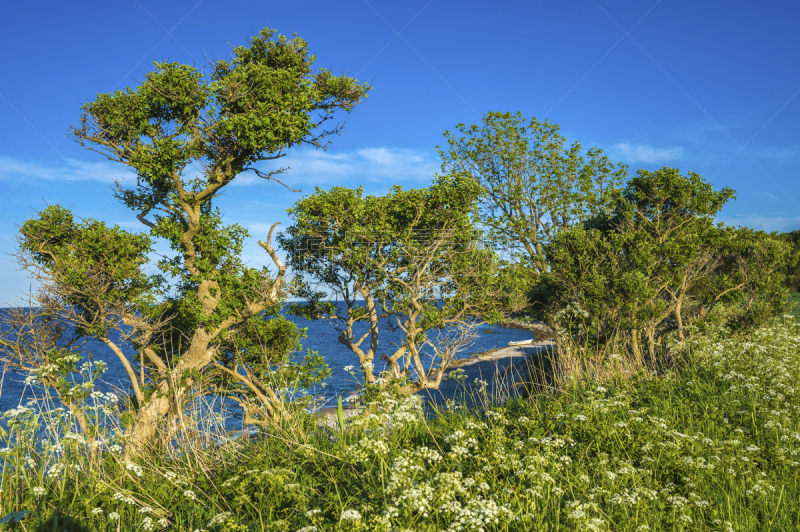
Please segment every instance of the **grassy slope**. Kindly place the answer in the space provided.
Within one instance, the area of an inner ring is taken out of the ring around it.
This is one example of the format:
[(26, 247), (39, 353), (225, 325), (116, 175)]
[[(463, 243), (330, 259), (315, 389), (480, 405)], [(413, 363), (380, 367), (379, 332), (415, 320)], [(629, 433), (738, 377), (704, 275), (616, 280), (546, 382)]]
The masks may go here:
[[(412, 530), (416, 531), (465, 530), (796, 530), (800, 521), (800, 327), (788, 319), (745, 340), (698, 340), (681, 369), (662, 376), (625, 379), (599, 386), (583, 382), (556, 397), (542, 397), (484, 409), (477, 417), (458, 408), (427, 424), (416, 415), (410, 402), (383, 400), (384, 413), (355, 423), (344, 432), (298, 431), (275, 432), (262, 441), (212, 452), (197, 449), (169, 462), (153, 457), (135, 466), (120, 464), (108, 453), (102, 471), (87, 463), (83, 470), (47, 475), (46, 452), (39, 456), (19, 448), (7, 454), (22, 463), (30, 456), (32, 467), (3, 468), (2, 514), (17, 510), (34, 510), (23, 519), (27, 530), (36, 530), (38, 509), (50, 520), (58, 507), (59, 523), (47, 522), (43, 529), (118, 530), (112, 512), (119, 515), (120, 530), (158, 529), (159, 518), (175, 530)], [(45, 488), (46, 494), (37, 498), (33, 487)], [(385, 430), (387, 419), (393, 419), (391, 430)]]

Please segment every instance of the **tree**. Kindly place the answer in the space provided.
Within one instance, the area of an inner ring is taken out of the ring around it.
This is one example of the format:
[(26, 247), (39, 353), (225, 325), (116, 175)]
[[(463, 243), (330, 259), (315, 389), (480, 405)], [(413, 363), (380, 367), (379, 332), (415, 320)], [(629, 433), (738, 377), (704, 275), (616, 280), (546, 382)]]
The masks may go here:
[(800, 230), (795, 230), (790, 232), (782, 233), (778, 236), (791, 244), (793, 252), (792, 258), (789, 263), (782, 271), (785, 277), (785, 284), (789, 291), (793, 293), (800, 291)]
[(656, 343), (663, 335), (676, 331), (681, 339), (686, 325), (707, 317), (719, 303), (744, 301), (744, 309), (728, 322), (741, 328), (758, 323), (780, 311), (778, 300), (782, 301), (776, 272), (787, 260), (786, 246), (766, 235), (714, 225), (714, 217), (735, 192), (729, 188), (717, 192), (697, 174), (681, 175), (678, 169), (663, 168), (655, 172), (640, 170), (615, 199), (613, 212), (590, 219), (583, 226), (564, 232), (545, 248), (552, 270), (548, 277), (557, 286), (549, 317), (556, 327), (562, 326), (569, 341), (577, 340), (580, 347), (586, 353), (599, 346), (625, 338), (636, 361), (642, 362), (645, 347), (653, 357)]
[[(284, 234), (278, 236), (281, 247), (286, 250), (289, 265), (307, 279), (322, 284), (333, 291), (346, 305), (345, 314), (341, 314), (335, 304), (319, 301), (328, 294), (314, 291), (306, 285), (300, 291), (306, 298), (306, 305), (292, 304), (291, 312), (313, 320), (328, 315), (340, 334), (338, 340), (357, 355), (368, 383), (376, 382), (372, 364), (378, 348), (378, 324), (384, 317), (379, 311), (376, 295), (383, 281), (378, 270), (369, 261), (380, 253), (379, 248), (390, 245), (394, 229), (386, 219), (386, 198), (373, 196), (363, 197), (363, 188), (353, 189), (337, 186), (325, 192), (317, 186), (315, 193), (298, 201), (288, 212), (296, 221)], [(366, 322), (370, 325), (368, 334), (357, 335), (354, 329), (359, 322)], [(357, 304), (360, 296), (364, 301), (364, 306)]]
[(711, 276), (703, 281), (692, 296), (697, 303), (693, 312), (689, 314), (690, 322), (705, 323), (717, 305), (723, 304), (730, 307), (722, 323), (736, 334), (745, 334), (755, 328), (765, 325), (769, 319), (789, 311), (788, 293), (783, 273), (795, 258), (791, 245), (777, 235), (742, 227), (725, 227), (719, 229), (718, 244), (715, 250), (718, 260)]
[(559, 134), (559, 126), (547, 121), (541, 122), (534, 118), (528, 124), (520, 114), (490, 112), (484, 116), (481, 124), (457, 125), (459, 135), (445, 132), (448, 145), (446, 150), (440, 149), (443, 173), (469, 176), (482, 186), (485, 192), (480, 203), (481, 221), (488, 229), (491, 238), (521, 253), (525, 261), (537, 274), (549, 270), (543, 246), (552, 241), (561, 230), (571, 227), (597, 214), (610, 212), (612, 194), (626, 178), (627, 166), (620, 164), (616, 168), (598, 147), (593, 148), (582, 154), (581, 143), (575, 142), (567, 149), (565, 138)]
[[(361, 188), (355, 190), (339, 187), (326, 191), (320, 190), (301, 200), (289, 211), (295, 222), (279, 240), (288, 253), (289, 263), (311, 281), (323, 284), (345, 303), (346, 308), (340, 313), (335, 305), (319, 305), (320, 295), (294, 310), (309, 317), (325, 317), (333, 322), (339, 333), (339, 340), (357, 355), (367, 383), (375, 382), (373, 363), (379, 349), (379, 324), (384, 324), (393, 330), (403, 330), (404, 342), (383, 354), (394, 380), (415, 373), (417, 378), (407, 390), (438, 387), (444, 372), (470, 338), (477, 319), (497, 320), (511, 305), (515, 309), (521, 306), (519, 291), (513, 286), (514, 275), (499, 276), (501, 264), (492, 250), (479, 248), (480, 233), (475, 226), (474, 205), (480, 193), (479, 185), (466, 177), (440, 177), (430, 188), (405, 190), (395, 185), (387, 196), (364, 196)], [(355, 330), (358, 323), (368, 324), (366, 332), (358, 335)]]
[[(286, 268), (271, 245), (275, 223), (265, 241), (258, 241), (276, 266), (276, 272), (248, 267), (239, 258), (247, 231), (237, 224), (223, 225), (222, 214), (212, 203), (239, 174), (250, 171), (270, 181), (286, 169), (263, 172), (256, 163), (283, 157), (287, 149), (300, 144), (326, 148), (327, 138), (342, 128), (331, 121), (339, 111), (349, 112), (366, 97), (369, 86), (346, 76), (335, 76), (328, 70), (311, 71), (315, 59), (304, 40), (275, 35), (275, 30), (264, 29), (246, 45), (234, 48), (232, 59), (215, 61), (207, 75), (194, 67), (170, 62), (157, 63), (137, 88), (101, 95), (84, 106), (79, 125), (71, 129), (71, 136), (82, 145), (132, 169), (138, 178), (136, 186), (126, 188), (117, 182), (116, 195), (149, 230), (149, 236), (132, 234), (91, 221), (76, 224), (67, 210), (53, 207), (23, 225), (21, 249), (26, 265), (51, 281), (49, 285), (73, 318), (78, 319), (78, 333), (97, 337), (108, 345), (127, 368), (134, 395), (134, 409), (128, 435), (135, 445), (151, 440), (161, 419), (181, 414), (187, 390), (200, 385), (246, 402), (252, 397), (270, 415), (280, 414), (282, 399), (270, 384), (276, 368), (283, 367), (302, 335), (291, 323), (278, 316), (280, 304), (292, 288), (285, 280)], [(150, 384), (138, 384), (130, 362), (109, 335), (110, 329), (133, 328), (123, 336), (136, 348)], [(165, 240), (176, 254), (157, 262), (163, 276), (146, 276), (140, 269), (152, 238)], [(320, 370), (319, 359), (311, 357), (305, 367), (312, 375)]]

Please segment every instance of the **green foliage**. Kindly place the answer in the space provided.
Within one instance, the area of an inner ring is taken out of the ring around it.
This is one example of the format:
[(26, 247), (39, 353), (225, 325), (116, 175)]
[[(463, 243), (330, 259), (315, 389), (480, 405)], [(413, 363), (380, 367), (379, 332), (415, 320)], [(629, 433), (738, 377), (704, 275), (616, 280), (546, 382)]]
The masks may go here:
[(619, 164), (616, 168), (599, 148), (591, 148), (584, 155), (579, 141), (566, 148), (566, 139), (559, 134), (559, 126), (547, 121), (541, 122), (534, 118), (528, 122), (519, 114), (490, 112), (484, 116), (480, 124), (457, 125), (458, 135), (444, 132), (448, 143), (447, 150), (440, 150), (444, 174), (466, 176), (476, 181), (484, 190), (480, 205), (481, 221), (488, 229), (498, 248), (507, 248), (519, 251), (523, 260), (537, 273), (548, 271), (543, 246), (552, 241), (561, 230), (571, 227), (595, 215), (608, 212), (611, 207), (613, 195), (627, 177), (627, 166)]
[(717, 302), (726, 302), (735, 306), (735, 311), (728, 317), (726, 325), (735, 331), (747, 331), (764, 325), (769, 318), (785, 313), (789, 310), (787, 302), (788, 292), (784, 284), (784, 277), (781, 272), (792, 259), (792, 250), (787, 244), (775, 235), (746, 228), (724, 228), (720, 233), (718, 250), (721, 256), (719, 263), (708, 282), (699, 285), (707, 291), (697, 297), (707, 308)]
[(640, 171), (616, 197), (613, 212), (590, 219), (583, 226), (562, 233), (546, 248), (547, 258), (553, 269), (549, 278), (549, 314), (552, 322), (558, 327), (559, 310), (571, 305), (586, 314), (586, 321), (566, 327), (565, 338), (576, 339), (581, 348), (590, 354), (594, 348), (627, 338), (635, 358), (641, 358), (640, 347), (646, 343), (652, 355), (655, 343), (663, 335), (682, 328), (690, 323), (705, 318), (718, 303), (743, 302), (742, 309), (727, 325), (742, 331), (763, 324), (767, 318), (785, 311), (786, 294), (780, 289), (777, 271), (787, 260), (787, 247), (768, 235), (749, 230), (715, 227), (712, 218), (734, 194), (730, 189), (716, 191), (697, 174), (681, 175), (677, 169), (664, 168), (655, 172)]
[[(304, 274), (306, 281), (323, 284), (346, 302), (346, 314), (336, 316), (335, 306), (320, 303), (323, 294), (306, 287), (307, 304), (293, 306), (292, 312), (308, 317), (331, 317), (340, 333), (339, 340), (357, 354), (368, 382), (373, 382), (372, 362), (378, 348), (378, 326), (381, 321), (394, 329), (402, 329), (406, 339), (395, 352), (386, 355), (395, 377), (401, 378), (402, 357), (407, 356), (405, 370), (412, 358), (422, 386), (430, 372), (417, 363), (421, 346), (431, 342), (428, 332), (451, 326), (462, 327), (473, 317), (496, 322), (524, 296), (524, 273), (507, 265), (503, 269), (493, 250), (477, 246), (481, 234), (476, 225), (475, 208), (481, 189), (478, 183), (463, 176), (437, 178), (430, 188), (405, 190), (395, 185), (386, 196), (364, 196), (362, 188), (354, 189), (335, 187), (327, 191), (317, 188), (315, 193), (297, 202), (289, 212), (295, 222), (279, 240), (288, 253), (289, 264)], [(359, 338), (352, 330), (356, 322), (369, 323), (369, 332)], [(365, 350), (359, 346), (370, 336), (369, 348)], [(439, 368), (447, 366), (448, 355), (441, 360)], [(358, 296), (364, 299), (363, 306), (355, 303)]]
[[(141, 271), (152, 248), (151, 239), (146, 235), (127, 232), (116, 226), (109, 228), (102, 222), (90, 219), (77, 223), (70, 211), (56, 204), (40, 212), (37, 218), (25, 221), (20, 229), (20, 249), (22, 253), (28, 253), (35, 263), (57, 282), (71, 288), (62, 303), (90, 313), (100, 306), (119, 303), (145, 306), (153, 302), (162, 279), (157, 276), (149, 277)], [(102, 333), (102, 323), (98, 323), (98, 331), (87, 330), (85, 334)]]
[(789, 299), (789, 304), (791, 307), (791, 313), (796, 319), (800, 319), (800, 294), (794, 293), (795, 294), (790, 294)]
[(800, 292), (800, 230), (796, 230), (789, 232), (779, 234), (779, 237), (790, 243), (792, 250), (792, 256), (786, 267), (782, 269), (785, 279), (785, 285), (790, 292)]
[[(53, 205), (22, 225), (20, 259), (47, 287), (39, 299), (52, 311), (73, 324), (80, 335), (97, 337), (118, 353), (132, 385), (131, 442), (151, 440), (162, 417), (179, 413), (188, 392), (205, 393), (212, 391), (246, 402), (256, 401), (273, 414), (285, 398), (280, 390), (292, 383), (316, 383), (327, 374), (320, 358), (312, 352), (301, 362), (290, 357), (305, 334), (279, 315), (281, 304), (294, 287), (284, 281), (286, 269), (271, 247), (272, 230), (262, 246), (278, 270), (245, 266), (240, 257), (248, 231), (236, 224), (223, 224), (223, 214), (212, 205), (225, 186), (246, 170), (273, 181), (282, 170), (263, 172), (255, 165), (284, 156), (287, 149), (302, 144), (325, 148), (325, 139), (341, 129), (329, 121), (363, 101), (370, 87), (346, 76), (335, 76), (328, 70), (313, 70), (314, 58), (304, 40), (276, 35), (275, 30), (264, 29), (246, 45), (235, 47), (232, 58), (215, 62), (208, 74), (186, 64), (159, 62), (138, 87), (100, 95), (84, 105), (79, 125), (71, 129), (72, 137), (82, 145), (128, 167), (137, 175), (137, 185), (125, 188), (118, 182), (116, 195), (150, 231), (149, 235), (134, 234), (91, 220), (78, 223), (67, 209)], [(151, 238), (164, 240), (175, 254), (158, 261), (159, 274), (147, 275), (142, 271), (151, 250)], [(144, 366), (139, 374), (108, 332), (117, 328), (136, 351), (139, 363)]]
[[(494, 404), (478, 401), (474, 410), (453, 403), (434, 419), (426, 418), (413, 399), (378, 391), (370, 400), (370, 415), (347, 418), (342, 431), (308, 423), (302, 432), (270, 431), (254, 442), (228, 442), (220, 447), (194, 447), (169, 459), (157, 453), (134, 463), (121, 460), (112, 449), (103, 448), (102, 461), (82, 461), (88, 447), (68, 437), (56, 442), (71, 448), (68, 462), (54, 444), (32, 454), (29, 438), (47, 418), (23, 407), (5, 413), (0, 427), (18, 436), (12, 443), (8, 432), (0, 432), (5, 443), (0, 514), (5, 523), (20, 522), (28, 530), (73, 527), (88, 531), (157, 529), (162, 526), (184, 531), (313, 530), (383, 531), (396, 530), (442, 531), (579, 530), (661, 531), (690, 530), (731, 531), (792, 530), (800, 517), (800, 458), (798, 394), (800, 326), (788, 317), (754, 331), (751, 339), (728, 338), (724, 330), (715, 327), (687, 342), (679, 363), (662, 375), (626, 376), (619, 358), (608, 359), (609, 382), (577, 382), (561, 392)], [(47, 472), (62, 463), (61, 475)]]

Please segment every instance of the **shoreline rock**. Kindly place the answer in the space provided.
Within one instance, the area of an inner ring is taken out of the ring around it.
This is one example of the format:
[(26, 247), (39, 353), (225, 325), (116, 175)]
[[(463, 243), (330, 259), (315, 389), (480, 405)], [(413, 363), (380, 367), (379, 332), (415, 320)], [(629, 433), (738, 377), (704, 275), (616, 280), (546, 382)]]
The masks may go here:
[(555, 338), (553, 331), (543, 321), (537, 321), (529, 322), (510, 319), (511, 320), (506, 320), (500, 324), (500, 327), (517, 329), (530, 331), (535, 333), (537, 340), (546, 340)]

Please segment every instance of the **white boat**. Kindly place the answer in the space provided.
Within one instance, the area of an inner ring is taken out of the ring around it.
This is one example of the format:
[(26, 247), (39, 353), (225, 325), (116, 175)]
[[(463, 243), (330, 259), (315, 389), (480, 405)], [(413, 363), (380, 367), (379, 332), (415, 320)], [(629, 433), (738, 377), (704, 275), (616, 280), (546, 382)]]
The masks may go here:
[(509, 346), (514, 346), (532, 344), (534, 341), (534, 339), (531, 339), (527, 340), (519, 341), (513, 342), (513, 341), (508, 343)]

